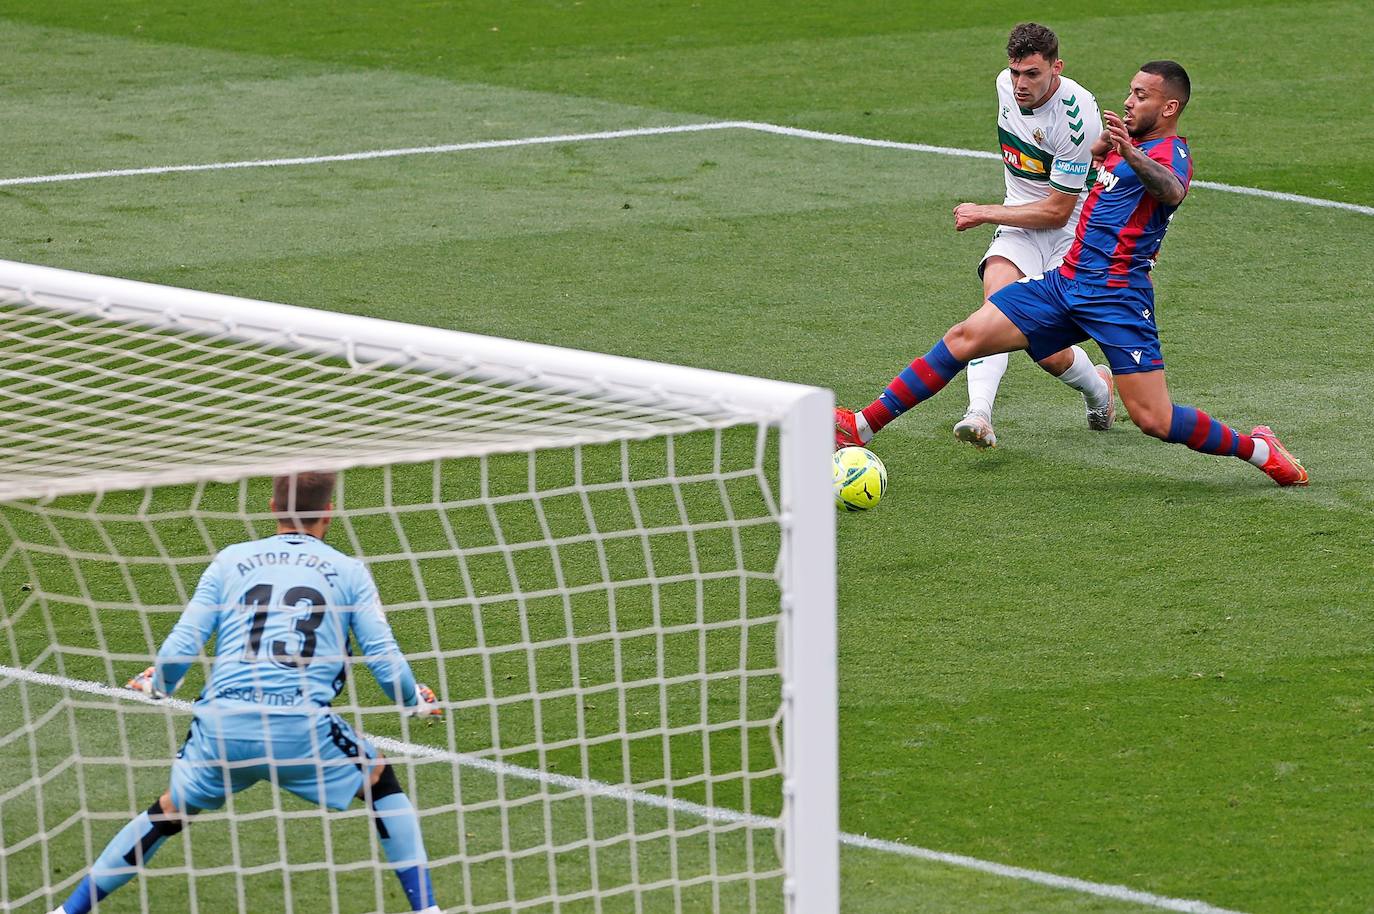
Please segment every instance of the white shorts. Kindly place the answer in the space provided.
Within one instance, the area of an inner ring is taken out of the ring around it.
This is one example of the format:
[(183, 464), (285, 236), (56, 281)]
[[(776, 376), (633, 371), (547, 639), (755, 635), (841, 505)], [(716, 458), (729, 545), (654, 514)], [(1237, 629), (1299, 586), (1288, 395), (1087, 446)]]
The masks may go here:
[(1016, 266), (1024, 276), (1035, 276), (1049, 272), (1061, 263), (1074, 239), (1074, 232), (1069, 228), (1034, 230), (1008, 226), (999, 226), (994, 233), (993, 239), (978, 267), (978, 275), (982, 278), (987, 260), (994, 256), (1004, 257)]

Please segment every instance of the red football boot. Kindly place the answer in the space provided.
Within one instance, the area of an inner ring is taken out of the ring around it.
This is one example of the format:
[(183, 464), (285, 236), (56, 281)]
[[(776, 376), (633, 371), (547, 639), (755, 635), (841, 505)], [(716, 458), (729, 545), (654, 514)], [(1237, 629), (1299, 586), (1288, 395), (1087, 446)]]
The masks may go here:
[(1268, 443), (1270, 451), (1269, 457), (1261, 469), (1280, 486), (1306, 486), (1309, 482), (1309, 475), (1303, 465), (1283, 447), (1270, 427), (1261, 425), (1254, 428), (1251, 433), (1252, 437), (1260, 438)]
[(864, 447), (865, 443), (861, 439), (857, 427), (855, 412), (838, 406), (834, 411), (835, 429), (834, 447), (836, 451), (846, 447)]

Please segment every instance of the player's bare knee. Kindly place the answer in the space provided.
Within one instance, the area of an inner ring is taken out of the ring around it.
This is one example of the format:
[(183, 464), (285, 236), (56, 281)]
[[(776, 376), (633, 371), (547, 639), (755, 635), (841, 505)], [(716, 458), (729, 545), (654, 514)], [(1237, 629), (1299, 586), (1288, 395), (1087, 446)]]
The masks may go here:
[(359, 790), (358, 796), (364, 799), (375, 808), (377, 801), (385, 797), (404, 792), (392, 766), (387, 763), (373, 768), (367, 784)]
[(1171, 416), (1159, 413), (1155, 411), (1142, 409), (1138, 412), (1128, 407), (1132, 420), (1141, 431), (1148, 436), (1166, 440), (1169, 434), (1171, 422)]
[(376, 785), (385, 772), (389, 769), (389, 765), (384, 761), (385, 757), (382, 753), (378, 752), (373, 761), (368, 777), (369, 785)]
[(951, 327), (944, 336), (943, 340), (950, 353), (960, 360), (966, 360), (977, 356), (971, 355), (977, 344), (976, 334), (969, 321), (964, 320)]
[(1039, 360), (1038, 364), (1046, 371), (1057, 378), (1061, 376), (1073, 365), (1073, 355), (1071, 350), (1064, 350)]
[(185, 824), (185, 820), (173, 802), (169, 793), (165, 793), (147, 809), (147, 814), (155, 832), (168, 837), (175, 835), (182, 831)]

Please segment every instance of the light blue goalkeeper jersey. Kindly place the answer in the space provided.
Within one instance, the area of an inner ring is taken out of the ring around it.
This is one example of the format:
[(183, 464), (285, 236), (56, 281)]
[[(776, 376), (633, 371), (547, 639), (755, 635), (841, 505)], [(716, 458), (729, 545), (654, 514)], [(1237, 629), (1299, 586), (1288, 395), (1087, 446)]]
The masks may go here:
[(417, 703), (416, 682), (383, 615), (376, 587), (365, 566), (312, 536), (294, 531), (224, 548), (204, 572), (192, 598), (158, 653), (154, 685), (171, 694), (209, 639), (217, 635), (210, 678), (195, 706), (198, 722), (227, 738), (262, 738), (265, 726), (277, 731), (283, 716), (313, 715), (337, 696), (346, 682), (350, 631), (367, 665), (389, 697), (409, 707)]

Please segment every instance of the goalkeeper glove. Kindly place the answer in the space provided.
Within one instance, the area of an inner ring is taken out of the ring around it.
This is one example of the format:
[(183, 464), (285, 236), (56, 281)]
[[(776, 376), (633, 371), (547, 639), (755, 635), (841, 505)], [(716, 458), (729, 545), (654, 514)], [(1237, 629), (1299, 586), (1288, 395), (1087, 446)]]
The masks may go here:
[(139, 692), (155, 700), (166, 698), (168, 694), (156, 688), (154, 684), (155, 667), (150, 666), (126, 683), (126, 687)]
[(443, 710), (438, 706), (435, 692), (425, 684), (416, 684), (417, 703), (406, 710), (408, 715), (432, 722), (443, 718)]

